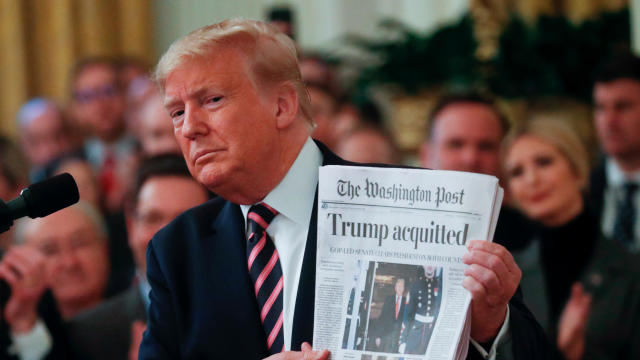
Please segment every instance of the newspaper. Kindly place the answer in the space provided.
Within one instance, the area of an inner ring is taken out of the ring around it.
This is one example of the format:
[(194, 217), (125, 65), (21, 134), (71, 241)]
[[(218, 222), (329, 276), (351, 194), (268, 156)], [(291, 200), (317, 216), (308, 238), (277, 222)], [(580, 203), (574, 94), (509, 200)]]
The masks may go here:
[(460, 260), (467, 251), (466, 244), (473, 239), (492, 240), (503, 195), (496, 177), (462, 172), (410, 169), (335, 166), (325, 166), (320, 169), (318, 208), (318, 241), (313, 348), (331, 350), (331, 359), (385, 360), (402, 359), (465, 359), (469, 345), (470, 317), (469, 306), (472, 295), (461, 286), (466, 265)]

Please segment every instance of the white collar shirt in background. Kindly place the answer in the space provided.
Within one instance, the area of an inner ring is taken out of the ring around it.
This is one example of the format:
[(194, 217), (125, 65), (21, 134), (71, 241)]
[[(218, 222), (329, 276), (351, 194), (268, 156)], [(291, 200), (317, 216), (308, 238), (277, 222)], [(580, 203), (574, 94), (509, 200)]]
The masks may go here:
[[(601, 230), (603, 234), (610, 238), (613, 236), (613, 229), (616, 221), (618, 208), (619, 204), (624, 200), (625, 193), (624, 186), (627, 182), (632, 182), (640, 186), (640, 171), (636, 172), (629, 178), (625, 175), (616, 162), (607, 157), (605, 164), (606, 184), (604, 191), (603, 205), (601, 223)], [(636, 251), (640, 248), (640, 188), (635, 193), (633, 197), (633, 203), (635, 208), (636, 214), (635, 222), (633, 231), (635, 240), (631, 250)]]

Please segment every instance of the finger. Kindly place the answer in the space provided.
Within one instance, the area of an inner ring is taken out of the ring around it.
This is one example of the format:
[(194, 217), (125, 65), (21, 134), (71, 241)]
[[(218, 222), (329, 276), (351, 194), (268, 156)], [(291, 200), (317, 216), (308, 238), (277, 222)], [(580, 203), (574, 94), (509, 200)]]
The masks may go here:
[(32, 267), (41, 266), (41, 264), (44, 260), (44, 256), (36, 249), (33, 247), (22, 246), (15, 248), (15, 256), (20, 259), (21, 259), (23, 263), (27, 264)]
[(283, 352), (272, 355), (264, 359), (265, 360), (303, 360), (307, 358), (303, 357), (303, 356), (301, 352), (286, 351), (288, 352)]
[(488, 293), (491, 293), (496, 291), (501, 292), (503, 288), (500, 279), (494, 271), (490, 269), (477, 264), (471, 264), (464, 270), (464, 275), (471, 276), (478, 281), (484, 286)]
[(19, 284), (19, 279), (15, 273), (11, 270), (9, 268), (6, 264), (2, 263), (4, 264), (0, 264), (0, 278), (1, 278), (5, 279), (12, 289)]
[(567, 306), (571, 306), (577, 308), (583, 313), (587, 312), (590, 306), (592, 298), (584, 289), (582, 285), (578, 281), (572, 285), (570, 298), (568, 302)]
[(5, 263), (10, 269), (14, 271), (19, 278), (23, 278), (30, 275), (32, 273), (31, 268), (20, 259), (20, 258), (13, 256), (13, 257), (6, 259)]
[(505, 265), (511, 274), (515, 275), (519, 279), (521, 275), (521, 272), (514, 259), (511, 253), (505, 248), (502, 245), (486, 241), (478, 240), (473, 240), (470, 242), (469, 249), (470, 251), (475, 250), (490, 253), (494, 255), (499, 257)]
[(502, 281), (500, 282), (505, 282), (510, 279), (501, 279), (504, 278), (513, 278), (511, 273), (500, 257), (494, 254), (483, 251), (472, 250), (463, 255), (463, 262), (468, 265), (475, 264), (479, 265), (485, 268), (493, 270), (498, 276)]
[(306, 352), (307, 351), (312, 351), (312, 349), (311, 345), (307, 342), (303, 342), (301, 346), (301, 350)]
[(316, 356), (315, 360), (326, 360), (328, 359), (330, 354), (329, 350), (321, 350), (317, 356)]
[(480, 301), (484, 302), (486, 297), (486, 291), (482, 284), (477, 281), (477, 280), (470, 276), (466, 276), (462, 282), (462, 286), (470, 292), (473, 300)]
[[(473, 299), (477, 301), (481, 301), (491, 306), (497, 306), (502, 305), (507, 303), (510, 297), (503, 294), (503, 290), (498, 287), (489, 287), (479, 278), (489, 278), (493, 275), (486, 273), (491, 271), (490, 270), (482, 269), (478, 272), (473, 272), (468, 275), (465, 279), (466, 280), (467, 278), (471, 279), (476, 283), (480, 285), (480, 287), (474, 295), (473, 289), (467, 289), (472, 292)], [(464, 279), (463, 284), (464, 286)]]
[(584, 289), (580, 283), (578, 282), (577, 282), (573, 284), (571, 290), (571, 297), (574, 298), (580, 298), (585, 294)]

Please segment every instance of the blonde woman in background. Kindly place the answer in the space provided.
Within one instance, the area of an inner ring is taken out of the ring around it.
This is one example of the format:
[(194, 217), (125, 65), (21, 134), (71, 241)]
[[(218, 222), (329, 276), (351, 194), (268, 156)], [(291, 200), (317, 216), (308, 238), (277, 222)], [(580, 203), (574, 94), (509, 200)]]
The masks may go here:
[(526, 302), (557, 347), (556, 358), (579, 359), (640, 359), (640, 274), (637, 262), (618, 242), (605, 239), (601, 234), (598, 221), (587, 210), (583, 192), (587, 185), (588, 169), (587, 152), (577, 136), (569, 127), (557, 120), (533, 120), (515, 128), (505, 140), (503, 146), (503, 165), (507, 179), (507, 186), (518, 207), (533, 224), (534, 231), (526, 246), (514, 256), (523, 273), (521, 283)]

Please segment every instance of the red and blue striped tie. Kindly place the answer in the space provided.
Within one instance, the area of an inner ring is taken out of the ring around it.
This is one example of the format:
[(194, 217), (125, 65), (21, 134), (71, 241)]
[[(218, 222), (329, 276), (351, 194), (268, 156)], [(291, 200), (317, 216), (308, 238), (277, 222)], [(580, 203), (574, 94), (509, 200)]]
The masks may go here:
[(247, 215), (248, 233), (247, 253), (249, 274), (254, 284), (254, 291), (256, 295), (260, 311), (260, 316), (266, 336), (268, 349), (273, 354), (284, 351), (283, 318), (283, 276), (278, 253), (266, 230), (273, 218), (279, 213), (264, 202), (251, 207)]

